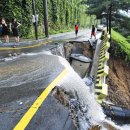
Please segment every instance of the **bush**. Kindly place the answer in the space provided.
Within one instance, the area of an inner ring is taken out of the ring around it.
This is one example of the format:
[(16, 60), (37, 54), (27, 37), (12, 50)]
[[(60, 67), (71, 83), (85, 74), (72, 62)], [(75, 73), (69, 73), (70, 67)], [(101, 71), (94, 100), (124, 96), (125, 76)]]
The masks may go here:
[(115, 49), (113, 51), (114, 53), (112, 54), (118, 55), (125, 56), (125, 58), (127, 61), (130, 60), (130, 44), (125, 37), (120, 34), (117, 32), (113, 30), (112, 31), (112, 40), (114, 45), (115, 43), (114, 47), (112, 44), (112, 49)]

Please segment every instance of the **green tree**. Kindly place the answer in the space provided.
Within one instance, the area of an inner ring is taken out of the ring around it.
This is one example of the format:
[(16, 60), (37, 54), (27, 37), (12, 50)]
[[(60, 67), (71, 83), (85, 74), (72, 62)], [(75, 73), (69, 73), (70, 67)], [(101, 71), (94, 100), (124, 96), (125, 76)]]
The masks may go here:
[(112, 8), (113, 13), (114, 12), (118, 10), (119, 9), (123, 9), (128, 10), (128, 9), (130, 6), (130, 1), (128, 0), (89, 0), (85, 1), (85, 0), (81, 3), (86, 3), (89, 7), (87, 9), (87, 13), (89, 14), (93, 14), (97, 16), (97, 18), (101, 18), (103, 13), (108, 13), (111, 5)]

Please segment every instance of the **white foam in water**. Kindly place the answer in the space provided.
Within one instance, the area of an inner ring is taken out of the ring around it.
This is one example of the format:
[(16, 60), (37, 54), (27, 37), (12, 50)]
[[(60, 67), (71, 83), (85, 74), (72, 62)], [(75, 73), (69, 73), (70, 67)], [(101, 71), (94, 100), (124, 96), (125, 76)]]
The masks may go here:
[(24, 53), (21, 55), (25, 56), (23, 55), (32, 56), (38, 55), (42, 54), (51, 55), (53, 54), (49, 51), (41, 51), (43, 52), (30, 53), (26, 53), (26, 54)]
[(87, 77), (83, 78), (83, 80), (87, 86), (91, 86), (93, 83), (93, 81), (91, 77)]
[(17, 55), (16, 53), (16, 56), (12, 56), (4, 58), (3, 57), (3, 61), (7, 62), (5, 61), (11, 61), (16, 59), (22, 56), (23, 55), (25, 55), (25, 53), (20, 54), (22, 55)]
[(18, 58), (18, 56), (12, 56), (10, 57), (4, 58), (4, 61), (9, 61), (14, 60)]
[[(117, 130), (130, 130), (130, 125), (124, 125), (120, 126), (115, 124), (113, 121), (109, 120), (108, 121), (107, 119), (103, 121), (112, 126)], [(110, 130), (108, 129), (103, 127), (101, 130)]]
[(65, 57), (64, 54), (64, 50), (63, 46), (58, 46), (58, 50), (61, 56), (64, 57)]
[(121, 126), (121, 130), (130, 130), (130, 125), (123, 125), (125, 126)]
[(107, 130), (107, 128), (101, 128), (101, 130)]
[(117, 129), (118, 130), (124, 130), (122, 129), (121, 128), (121, 127), (115, 124), (113, 121), (109, 120), (108, 121), (107, 119), (103, 121)]

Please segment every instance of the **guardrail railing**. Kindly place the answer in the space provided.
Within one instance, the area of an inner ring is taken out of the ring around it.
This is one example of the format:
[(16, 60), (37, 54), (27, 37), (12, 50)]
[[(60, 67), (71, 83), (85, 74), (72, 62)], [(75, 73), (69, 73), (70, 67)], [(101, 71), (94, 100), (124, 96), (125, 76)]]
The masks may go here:
[(107, 62), (109, 58), (109, 54), (108, 50), (110, 46), (109, 39), (110, 39), (110, 35), (106, 34), (105, 34), (103, 38), (100, 50), (99, 57), (98, 67), (96, 81), (95, 86), (95, 90), (96, 98), (99, 103), (102, 103), (103, 99), (108, 95), (108, 85), (106, 83), (106, 76), (107, 76), (109, 72), (109, 68), (107, 64)]

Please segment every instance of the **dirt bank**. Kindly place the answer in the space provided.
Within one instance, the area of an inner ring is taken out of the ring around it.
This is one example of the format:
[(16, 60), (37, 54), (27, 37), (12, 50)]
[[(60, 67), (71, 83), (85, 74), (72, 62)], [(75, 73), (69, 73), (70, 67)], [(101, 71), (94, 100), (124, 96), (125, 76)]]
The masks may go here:
[(130, 109), (130, 65), (126, 64), (126, 63), (123, 59), (119, 58), (111, 58), (109, 61), (109, 67), (110, 67), (108, 79), (106, 80), (108, 80), (109, 90), (109, 94), (108, 99), (113, 103), (118, 106), (128, 108)]

